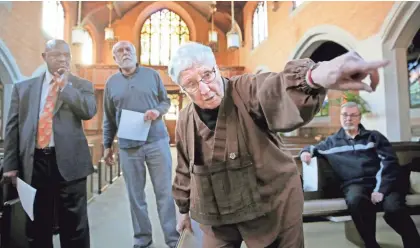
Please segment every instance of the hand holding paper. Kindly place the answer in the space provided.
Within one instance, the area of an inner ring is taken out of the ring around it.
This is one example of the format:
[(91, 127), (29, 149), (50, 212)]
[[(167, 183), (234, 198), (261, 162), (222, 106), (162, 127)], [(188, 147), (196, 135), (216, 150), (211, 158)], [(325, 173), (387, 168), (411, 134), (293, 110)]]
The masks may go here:
[(159, 116), (160, 113), (158, 113), (160, 112), (154, 109), (150, 109), (152, 110), (148, 110), (146, 111), (144, 116), (145, 120), (156, 120)]
[(36, 193), (36, 189), (29, 185), (19, 178), (17, 178), (17, 189), (20, 201), (24, 210), (32, 221), (34, 220), (34, 215), (33, 210), (35, 197)]
[(146, 141), (147, 139), (151, 124), (151, 120), (145, 120), (145, 114), (143, 113), (127, 110), (123, 109), (122, 111), (118, 129), (117, 137), (127, 139), (129, 140)]
[(318, 191), (318, 171), (317, 158), (315, 157), (311, 159), (309, 164), (305, 162), (302, 162), (303, 185), (303, 188), (305, 192), (309, 192)]

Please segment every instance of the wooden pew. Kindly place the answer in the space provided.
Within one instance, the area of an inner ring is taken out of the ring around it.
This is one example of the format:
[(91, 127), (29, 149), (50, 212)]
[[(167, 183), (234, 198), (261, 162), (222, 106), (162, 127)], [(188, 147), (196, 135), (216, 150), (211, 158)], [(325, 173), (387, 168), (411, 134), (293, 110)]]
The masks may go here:
[[(92, 174), (87, 177), (86, 188), (88, 202), (90, 202), (93, 198), (94, 194), (94, 186), (93, 181), (94, 183), (93, 176)], [(94, 145), (92, 144), (88, 144), (91, 156), (93, 157), (93, 152), (94, 154), (93, 148), (94, 150)]]
[(308, 145), (312, 145), (320, 142), (313, 137), (289, 136), (291, 137), (285, 136), (281, 136), (284, 148), (290, 152), (292, 156), (294, 156), (298, 155), (303, 148)]
[(307, 137), (293, 136), (289, 137), (283, 136), (281, 138), (284, 144), (306, 144), (304, 145), (311, 144), (315, 144), (319, 142), (318, 140), (317, 140), (313, 137)]

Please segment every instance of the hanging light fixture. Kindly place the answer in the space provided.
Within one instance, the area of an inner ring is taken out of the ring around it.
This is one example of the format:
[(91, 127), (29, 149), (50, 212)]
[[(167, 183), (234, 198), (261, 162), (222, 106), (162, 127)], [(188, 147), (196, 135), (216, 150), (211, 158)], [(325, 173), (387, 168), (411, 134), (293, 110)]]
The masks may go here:
[(231, 30), (226, 34), (227, 38), (227, 47), (232, 50), (234, 49), (238, 49), (240, 46), (240, 38), (239, 34), (236, 29), (235, 26), (234, 7), (234, 1), (231, 1), (231, 15), (232, 17)]
[(84, 29), (81, 25), (81, 15), (82, 1), (78, 1), (78, 17), (77, 26), (76, 26), (72, 28), (72, 44), (74, 45), (78, 45), (83, 44), (86, 34)]
[(114, 35), (114, 31), (111, 25), (112, 23), (112, 15), (113, 5), (111, 2), (107, 4), (107, 6), (109, 10), (109, 24), (107, 28), (105, 28), (105, 40), (108, 41), (113, 41), (115, 39)]
[(212, 4), (211, 7), (211, 29), (209, 31), (209, 42), (210, 44), (214, 44), (218, 42), (218, 34), (216, 30), (214, 30), (214, 15), (217, 9), (215, 4)]

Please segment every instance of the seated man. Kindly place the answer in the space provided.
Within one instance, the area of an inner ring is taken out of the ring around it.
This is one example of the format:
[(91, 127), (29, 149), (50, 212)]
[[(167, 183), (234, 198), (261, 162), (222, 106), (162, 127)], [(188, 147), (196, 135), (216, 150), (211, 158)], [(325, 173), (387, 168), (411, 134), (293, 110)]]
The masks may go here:
[(405, 194), (396, 187), (396, 180), (401, 170), (399, 166), (398, 159), (389, 142), (382, 134), (377, 131), (367, 130), (360, 124), (361, 114), (357, 104), (353, 102), (349, 102), (341, 106), (341, 122), (342, 128), (336, 133), (317, 145), (305, 147), (301, 152), (300, 157), (303, 162), (309, 163), (312, 156), (324, 156), (329, 162), (339, 178), (346, 202), (356, 227), (367, 248), (375, 248), (380, 247), (375, 238), (376, 226), (376, 205), (381, 204), (385, 213), (384, 219), (402, 238), (405, 248), (420, 247), (420, 237), (415, 225), (405, 208)]

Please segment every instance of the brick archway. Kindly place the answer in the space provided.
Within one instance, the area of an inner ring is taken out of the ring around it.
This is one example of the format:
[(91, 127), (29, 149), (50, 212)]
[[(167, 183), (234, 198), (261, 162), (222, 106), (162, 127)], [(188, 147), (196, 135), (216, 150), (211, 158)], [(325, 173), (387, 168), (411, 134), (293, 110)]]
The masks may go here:
[(396, 2), (386, 18), (379, 34), (382, 44), (382, 50), (384, 59), (388, 59), (391, 63), (384, 72), (384, 81), (386, 89), (385, 94), (386, 102), (387, 122), (393, 122), (392, 126), (387, 127), (391, 140), (406, 141), (410, 141), (412, 136), (411, 129), (411, 122), (420, 122), (420, 109), (410, 109), (409, 98), (408, 99), (409, 86), (407, 64), (407, 50), (417, 32), (420, 28), (420, 2), (414, 2), (404, 1), (402, 2)]
[(2, 40), (0, 38), (0, 83), (2, 83), (2, 95), (0, 100), (3, 100), (0, 104), (1, 112), (0, 127), (1, 137), (4, 137), (4, 130), (6, 122), (8, 110), (10, 105), (10, 101), (13, 85), (15, 83), (24, 79), (23, 75), (22, 75), (16, 62), (10, 51)]
[(308, 30), (300, 40), (297, 44), (296, 48), (292, 52), (289, 57), (289, 60), (311, 57), (310, 56), (323, 42), (330, 41), (334, 42), (348, 50), (354, 50), (357, 46), (358, 41), (348, 32), (336, 26), (332, 25), (320, 25), (315, 27)]
[(0, 79), (3, 84), (11, 84), (15, 83), (23, 78), (23, 77), (15, 60), (12, 54), (5, 44), (1, 39), (0, 42)]
[[(319, 25), (308, 30), (299, 41), (296, 47), (289, 56), (289, 60), (305, 58), (310, 58), (315, 51), (323, 44), (326, 42), (331, 42), (335, 43), (348, 51), (355, 50), (358, 45), (358, 41), (355, 37), (345, 30), (335, 25)], [(328, 116), (317, 117), (310, 123), (306, 126), (323, 127), (321, 126), (340, 127), (339, 114), (340, 109), (339, 106), (334, 106), (330, 105)], [(328, 94), (328, 99), (332, 100), (340, 98), (343, 95), (338, 91), (330, 91)]]

